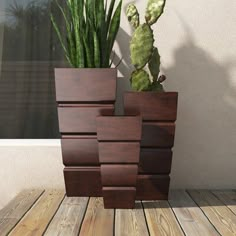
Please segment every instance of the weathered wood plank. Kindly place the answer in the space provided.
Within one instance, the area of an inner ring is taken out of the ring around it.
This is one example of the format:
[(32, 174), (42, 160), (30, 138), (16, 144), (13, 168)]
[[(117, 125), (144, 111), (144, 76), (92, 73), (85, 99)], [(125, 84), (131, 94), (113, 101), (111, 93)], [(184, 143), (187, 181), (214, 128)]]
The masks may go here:
[(118, 236), (147, 236), (149, 235), (147, 226), (145, 220), (144, 212), (140, 201), (139, 201), (135, 203), (135, 209), (130, 210), (122, 209), (118, 209), (116, 210), (115, 219), (115, 235)]
[(31, 236), (41, 235), (43, 234), (47, 226), (57, 210), (63, 199), (65, 194), (63, 190), (47, 190), (33, 207), (22, 219), (18, 224), (12, 231), (9, 235), (18, 236), (28, 236), (33, 235)]
[(97, 235), (106, 236), (112, 236), (113, 234), (114, 213), (114, 209), (104, 209), (103, 200), (102, 198), (90, 198), (90, 200), (88, 206), (80, 232), (79, 236), (93, 236)]
[(208, 190), (190, 190), (189, 193), (194, 200), (202, 210), (208, 218), (221, 235), (234, 236), (236, 235), (236, 215), (233, 214), (231, 210), (224, 205), (221, 201)]
[(147, 223), (149, 228), (150, 234), (152, 236), (160, 235), (161, 236), (180, 236), (184, 235), (167, 201), (149, 201), (147, 202), (143, 202), (145, 214), (146, 214)]
[(59, 235), (63, 236), (67, 235), (72, 236), (77, 236), (79, 232), (86, 209), (89, 198), (85, 197), (72, 197), (70, 198), (66, 197), (63, 201), (55, 216), (53, 218), (44, 235), (46, 236)]
[(236, 191), (234, 190), (215, 190), (217, 191), (212, 191), (214, 195), (215, 194), (228, 208), (230, 208), (233, 213), (236, 214)]
[(29, 190), (24, 190), (16, 196), (13, 200), (9, 202), (9, 204), (0, 211), (0, 236), (5, 235), (10, 232), (10, 231), (20, 220), (38, 199), (40, 197), (44, 190), (36, 190), (33, 189)]
[(186, 192), (186, 191), (182, 190), (178, 190), (178, 191), (175, 190), (170, 192), (169, 201), (170, 204), (180, 224), (181, 224), (182, 228), (187, 236), (191, 236), (208, 235), (215, 236), (219, 235), (218, 233), (212, 225), (205, 216), (201, 210)]

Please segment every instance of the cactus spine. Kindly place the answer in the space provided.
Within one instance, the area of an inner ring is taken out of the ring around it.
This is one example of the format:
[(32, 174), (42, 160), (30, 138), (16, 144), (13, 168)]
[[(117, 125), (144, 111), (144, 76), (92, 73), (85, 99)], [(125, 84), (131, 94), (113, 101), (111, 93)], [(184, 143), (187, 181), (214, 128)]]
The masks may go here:
[(133, 26), (134, 30), (133, 36), (130, 43), (131, 61), (135, 68), (131, 76), (131, 83), (133, 90), (138, 91), (162, 91), (163, 87), (161, 83), (165, 80), (164, 75), (158, 78), (160, 71), (160, 56), (158, 50), (154, 45), (154, 35), (151, 26), (156, 23), (159, 18), (162, 14), (164, 10), (166, 0), (148, 0), (145, 17), (146, 23), (140, 24), (139, 14), (137, 9), (135, 5), (131, 4), (127, 7), (126, 14), (131, 25)]

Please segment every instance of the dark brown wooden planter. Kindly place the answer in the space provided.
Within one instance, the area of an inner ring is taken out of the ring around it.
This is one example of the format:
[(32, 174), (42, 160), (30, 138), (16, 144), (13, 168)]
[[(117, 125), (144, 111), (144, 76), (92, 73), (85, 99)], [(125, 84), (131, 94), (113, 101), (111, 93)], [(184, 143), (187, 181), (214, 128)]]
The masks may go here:
[(58, 105), (58, 113), (59, 127), (61, 135), (61, 142), (63, 161), (64, 166), (65, 164), (64, 175), (67, 196), (101, 196), (102, 194), (100, 167), (98, 156), (98, 147), (96, 129), (96, 117), (102, 115), (108, 111), (110, 116), (114, 111), (114, 105), (116, 97), (116, 87), (117, 69), (85, 69), (62, 68), (58, 69), (55, 69), (55, 76), (56, 98)]
[(138, 171), (138, 167), (140, 152), (140, 145), (142, 125), (141, 116), (123, 116), (118, 117), (112, 116), (101, 116), (97, 118), (97, 136), (99, 143), (99, 161), (101, 165), (101, 170), (102, 190), (105, 208), (133, 208), (135, 203)]
[(125, 114), (127, 115), (131, 113), (139, 113), (142, 117), (142, 132), (141, 147), (140, 160), (138, 174), (136, 199), (141, 200), (162, 200), (168, 198), (169, 185), (170, 179), (169, 175), (171, 170), (172, 154), (171, 150), (174, 144), (175, 128), (175, 124), (177, 113), (177, 108), (178, 92), (126, 92), (124, 95), (124, 104)]

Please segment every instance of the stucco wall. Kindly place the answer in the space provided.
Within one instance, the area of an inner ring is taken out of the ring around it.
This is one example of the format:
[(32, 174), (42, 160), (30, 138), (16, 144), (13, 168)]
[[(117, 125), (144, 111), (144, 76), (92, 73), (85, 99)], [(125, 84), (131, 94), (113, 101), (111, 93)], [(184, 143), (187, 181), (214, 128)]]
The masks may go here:
[[(162, 70), (168, 78), (166, 85), (166, 91), (179, 91), (179, 100), (178, 115), (171, 184), (172, 188), (236, 188), (236, 62), (236, 30), (235, 26), (236, 18), (236, 0), (230, 0), (226, 2), (218, 0), (200, 0), (196, 1), (182, 0), (168, 0), (165, 12), (155, 27), (156, 43), (162, 57)], [(51, 141), (46, 141), (41, 145), (34, 146), (24, 145), (15, 146), (13, 139), (11, 145), (1, 144), (0, 149), (0, 184), (1, 190), (0, 207), (23, 188), (34, 187), (63, 187), (61, 156), (59, 141), (53, 142), (52, 146), (46, 145)], [(117, 41), (116, 51), (123, 56), (124, 60), (120, 67), (121, 75), (128, 78), (130, 71), (130, 66), (128, 46), (130, 27), (123, 14), (121, 29)], [(121, 92), (128, 87), (128, 79), (119, 79), (119, 86)], [(144, 10), (146, 1), (141, 0), (137, 1), (138, 9)], [(121, 102), (121, 96), (118, 101)]]

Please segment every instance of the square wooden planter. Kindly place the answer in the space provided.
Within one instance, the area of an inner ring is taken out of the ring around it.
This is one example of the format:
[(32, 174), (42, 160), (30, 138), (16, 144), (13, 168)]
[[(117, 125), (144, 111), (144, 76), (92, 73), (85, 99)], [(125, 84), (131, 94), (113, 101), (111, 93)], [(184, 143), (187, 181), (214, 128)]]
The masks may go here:
[(114, 110), (114, 105), (116, 97), (116, 88), (117, 70), (109, 68), (99, 69), (85, 69), (61, 68), (59, 69), (55, 69), (56, 100), (58, 104), (58, 113), (59, 127), (61, 135), (61, 142), (63, 162), (65, 166), (64, 172), (64, 176), (67, 196), (101, 196), (102, 194), (100, 167), (98, 156), (98, 148), (96, 128), (96, 117), (103, 114), (105, 111), (109, 111), (109, 114), (113, 114)]
[(140, 116), (122, 116), (118, 117), (114, 116), (101, 116), (97, 118), (97, 136), (99, 144), (99, 161), (101, 165), (102, 192), (104, 201), (104, 208), (133, 208), (135, 203), (138, 172), (138, 168), (140, 152), (140, 145), (142, 126), (142, 121)]
[(171, 150), (174, 145), (175, 128), (175, 124), (177, 113), (178, 92), (126, 92), (124, 95), (124, 104), (125, 114), (127, 115), (131, 113), (139, 113), (142, 117), (142, 130), (141, 149), (137, 185), (137, 190), (136, 199), (143, 200), (159, 200), (168, 199), (168, 195), (170, 178), (169, 175), (171, 170), (172, 154)]

